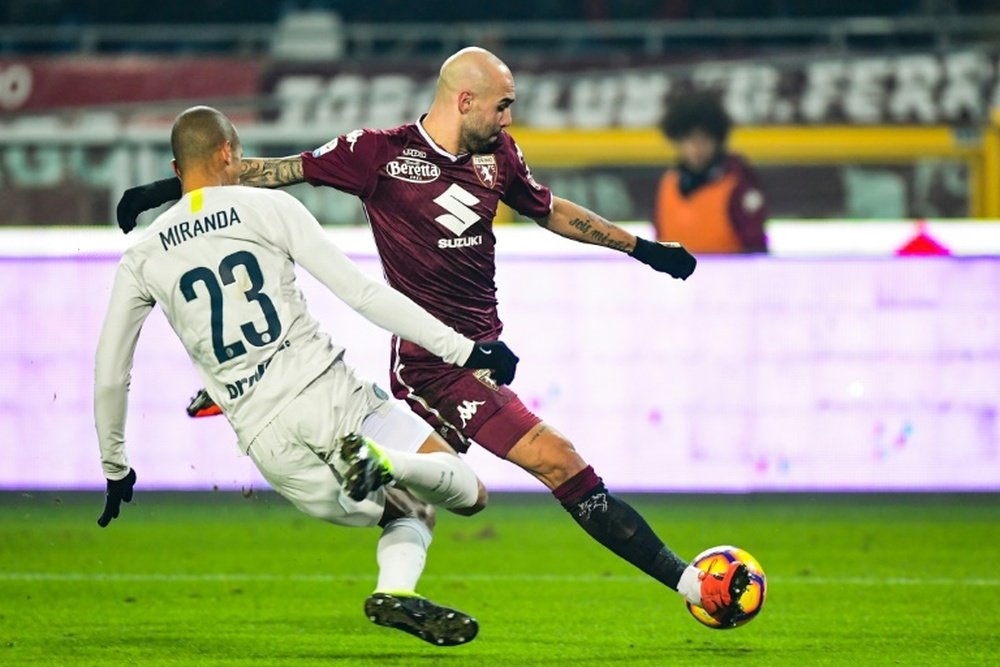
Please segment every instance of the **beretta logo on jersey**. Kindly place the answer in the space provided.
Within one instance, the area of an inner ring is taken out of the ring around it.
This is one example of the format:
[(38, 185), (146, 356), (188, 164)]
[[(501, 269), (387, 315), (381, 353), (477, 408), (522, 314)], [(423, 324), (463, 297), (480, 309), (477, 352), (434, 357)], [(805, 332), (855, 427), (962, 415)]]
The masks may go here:
[(441, 173), (440, 169), (437, 165), (422, 159), (401, 156), (386, 163), (385, 167), (387, 175), (393, 178), (413, 183), (429, 183), (437, 180)]
[(485, 186), (492, 189), (495, 185), (497, 180), (498, 170), (496, 159), (494, 155), (491, 154), (487, 155), (473, 155), (473, 167), (479, 181)]

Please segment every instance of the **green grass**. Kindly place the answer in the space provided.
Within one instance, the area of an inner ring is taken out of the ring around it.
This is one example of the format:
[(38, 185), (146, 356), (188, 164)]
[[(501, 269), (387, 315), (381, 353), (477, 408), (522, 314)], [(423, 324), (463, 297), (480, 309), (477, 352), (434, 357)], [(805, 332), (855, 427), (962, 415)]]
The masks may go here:
[(470, 519), (441, 515), (421, 592), (476, 615), (482, 627), (478, 639), (466, 646), (438, 649), (404, 634), (370, 625), (360, 608), (374, 584), (376, 530), (336, 528), (305, 517), (272, 494), (245, 500), (237, 494), (150, 494), (140, 490), (121, 518), (102, 531), (95, 524), (102, 500), (100, 494), (0, 494), (0, 665), (439, 665), (484, 667), (494, 665), (980, 665), (995, 664), (1000, 650), (1000, 496), (636, 496), (630, 498), (669, 543), (686, 558), (714, 543), (737, 543), (758, 556), (770, 578), (765, 611), (749, 625), (729, 632), (700, 627), (687, 613), (680, 598), (592, 543), (548, 496), (495, 496), (488, 511)]

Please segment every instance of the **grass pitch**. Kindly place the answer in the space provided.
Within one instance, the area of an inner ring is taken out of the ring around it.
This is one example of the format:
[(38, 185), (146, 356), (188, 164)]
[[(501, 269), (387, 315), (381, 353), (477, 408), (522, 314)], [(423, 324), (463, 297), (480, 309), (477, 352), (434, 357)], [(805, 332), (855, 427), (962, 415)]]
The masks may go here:
[(633, 496), (629, 498), (673, 548), (688, 559), (704, 548), (725, 542), (741, 545), (760, 559), (770, 579), (767, 605), (756, 621), (735, 630), (715, 631), (702, 627), (688, 615), (680, 598), (591, 542), (549, 496), (495, 496), (486, 512), (470, 519), (441, 514), (421, 593), (474, 614), (482, 625), (479, 637), (466, 647), (436, 648), (407, 635), (368, 623), (361, 604), (374, 585), (376, 530), (335, 528), (302, 515), (271, 493), (244, 499), (238, 494), (151, 494), (138, 487), (134, 501), (107, 530), (96, 527), (102, 494), (0, 494), (0, 665), (389, 665), (514, 666), (545, 665), (993, 665), (1000, 653), (1000, 496)]

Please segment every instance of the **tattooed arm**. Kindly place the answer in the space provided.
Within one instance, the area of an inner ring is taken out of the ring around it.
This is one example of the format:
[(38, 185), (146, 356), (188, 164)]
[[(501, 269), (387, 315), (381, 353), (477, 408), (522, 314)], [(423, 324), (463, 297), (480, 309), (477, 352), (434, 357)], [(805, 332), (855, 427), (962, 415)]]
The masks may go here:
[(579, 242), (598, 245), (629, 253), (636, 247), (636, 237), (632, 234), (593, 212), (568, 200), (553, 196), (552, 212), (547, 218), (537, 219), (536, 223), (554, 233)]
[(292, 155), (287, 157), (277, 158), (243, 158), (241, 167), (240, 184), (255, 187), (276, 188), (294, 184), (304, 182), (303, 162), (300, 155)]
[(584, 243), (598, 245), (621, 251), (659, 272), (666, 273), (675, 278), (686, 279), (695, 271), (696, 260), (680, 243), (657, 243), (635, 236), (585, 208), (565, 199), (553, 197), (552, 211), (548, 217), (536, 220), (537, 224), (561, 236)]

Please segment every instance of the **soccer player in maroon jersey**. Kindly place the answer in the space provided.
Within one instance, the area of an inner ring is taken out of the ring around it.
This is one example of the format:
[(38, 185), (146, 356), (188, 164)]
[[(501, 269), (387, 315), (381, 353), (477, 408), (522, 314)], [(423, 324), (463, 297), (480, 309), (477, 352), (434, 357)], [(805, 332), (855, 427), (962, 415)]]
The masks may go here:
[[(333, 187), (358, 196), (369, 219), (388, 283), (459, 332), (477, 341), (496, 340), (503, 328), (497, 312), (493, 219), (501, 201), (550, 231), (573, 240), (622, 251), (657, 270), (685, 280), (694, 271), (696, 260), (679, 244), (649, 242), (636, 236), (573, 202), (557, 197), (533, 179), (519, 148), (507, 131), (516, 94), (512, 74), (505, 64), (489, 52), (472, 46), (453, 55), (442, 65), (434, 101), (427, 113), (414, 123), (387, 130), (354, 130), (310, 152), (282, 158), (244, 158), (240, 184), (274, 188), (301, 182)], [(738, 599), (749, 582), (746, 567), (735, 562), (724, 575), (706, 575), (669, 550), (632, 506), (607, 491), (601, 479), (563, 435), (529, 411), (510, 388), (496, 383), (490, 373), (453, 367), (415, 344), (393, 339), (391, 390), (438, 430), (457, 451), (466, 451), (472, 441), (529, 472), (543, 483), (583, 529), (601, 544), (727, 624), (739, 611)], [(128, 232), (138, 212), (160, 204), (174, 196), (170, 180), (133, 188), (119, 202), (119, 224)]]

